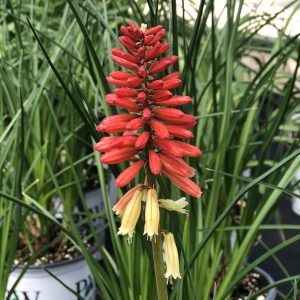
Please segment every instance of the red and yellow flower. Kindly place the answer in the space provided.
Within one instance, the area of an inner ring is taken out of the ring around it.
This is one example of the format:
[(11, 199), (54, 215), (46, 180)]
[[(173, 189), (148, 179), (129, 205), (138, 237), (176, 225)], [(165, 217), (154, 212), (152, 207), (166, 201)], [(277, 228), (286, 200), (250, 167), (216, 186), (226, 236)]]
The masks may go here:
[(194, 136), (190, 130), (196, 123), (196, 118), (192, 115), (186, 114), (176, 107), (190, 103), (192, 99), (188, 96), (173, 95), (171, 90), (180, 86), (181, 82), (179, 72), (174, 72), (160, 79), (159, 74), (178, 61), (178, 56), (172, 56), (160, 58), (169, 48), (169, 44), (162, 42), (166, 33), (164, 27), (160, 25), (147, 29), (143, 24), (140, 29), (131, 21), (128, 26), (121, 26), (120, 31), (124, 34), (119, 38), (120, 42), (128, 51), (113, 47), (112, 54), (112, 60), (129, 71), (112, 71), (106, 80), (111, 84), (118, 86), (113, 93), (106, 95), (105, 100), (110, 105), (114, 105), (128, 112), (105, 118), (96, 129), (111, 134), (122, 133), (122, 135), (102, 138), (95, 146), (95, 150), (104, 153), (99, 160), (104, 164), (117, 164), (128, 160), (134, 162), (116, 178), (116, 186), (122, 187), (128, 184), (144, 166), (148, 165), (153, 175), (162, 174), (169, 178), (175, 185), (188, 194), (194, 197), (201, 197), (201, 189), (190, 179), (196, 171), (183, 160), (183, 156), (195, 157), (201, 155), (201, 150), (190, 144), (177, 139), (190, 139)]

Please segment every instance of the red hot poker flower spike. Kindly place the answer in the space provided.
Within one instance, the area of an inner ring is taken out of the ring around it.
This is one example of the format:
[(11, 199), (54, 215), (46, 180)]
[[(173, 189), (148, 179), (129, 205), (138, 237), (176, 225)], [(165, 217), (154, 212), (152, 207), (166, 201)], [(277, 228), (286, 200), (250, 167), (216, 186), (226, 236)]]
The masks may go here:
[[(133, 22), (129, 22), (129, 26), (121, 26), (120, 30), (123, 35), (118, 39), (127, 51), (117, 48), (112, 48), (112, 60), (119, 65), (127, 69), (123, 71), (112, 71), (106, 79), (109, 83), (117, 86), (112, 94), (108, 94), (105, 98), (107, 103), (118, 107), (126, 112), (105, 118), (97, 128), (100, 132), (113, 133), (124, 132), (121, 136), (104, 137), (95, 146), (96, 151), (104, 152), (100, 159), (102, 163), (117, 164), (126, 161), (135, 162), (122, 172), (116, 180), (117, 186), (121, 187), (129, 183), (144, 166), (149, 166), (150, 171), (155, 175), (161, 173), (168, 177), (174, 184), (187, 193), (198, 198), (201, 194), (200, 188), (188, 178), (194, 176), (196, 171), (183, 160), (183, 156), (195, 157), (201, 154), (201, 150), (194, 146), (177, 140), (178, 139), (190, 139), (194, 136), (189, 129), (195, 126), (197, 120), (194, 116), (185, 114), (179, 109), (173, 107), (188, 104), (193, 100), (188, 96), (173, 95), (171, 89), (179, 87), (181, 83), (179, 72), (173, 72), (166, 76), (159, 78), (158, 74), (178, 61), (178, 56), (167, 56), (159, 58), (169, 50), (169, 44), (163, 41), (166, 35), (165, 29), (160, 25), (147, 29), (144, 23), (139, 29)], [(115, 207), (116, 211), (123, 212), (136, 189), (142, 189), (140, 185), (123, 197), (121, 203)]]

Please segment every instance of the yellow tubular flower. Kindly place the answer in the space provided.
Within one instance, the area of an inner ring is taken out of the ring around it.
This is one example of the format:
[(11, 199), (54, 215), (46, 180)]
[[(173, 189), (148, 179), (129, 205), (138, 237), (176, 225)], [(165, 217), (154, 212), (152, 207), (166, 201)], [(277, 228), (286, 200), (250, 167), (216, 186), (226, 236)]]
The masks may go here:
[(155, 189), (151, 188), (151, 189), (147, 190), (146, 198), (145, 219), (144, 234), (147, 234), (150, 240), (152, 239), (153, 235), (158, 235), (159, 219), (159, 207), (158, 202), (157, 193)]
[(182, 197), (176, 201), (169, 199), (159, 199), (159, 206), (170, 211), (174, 211), (185, 214), (188, 214), (188, 211), (183, 207), (186, 207), (188, 204), (185, 197)]
[(166, 259), (166, 272), (164, 276), (167, 278), (167, 282), (168, 281), (173, 277), (174, 279), (181, 278), (180, 273), (179, 262), (179, 258), (178, 253), (173, 234), (169, 232), (168, 233), (164, 233), (165, 253)]
[(118, 234), (120, 235), (124, 235), (128, 234), (128, 239), (129, 243), (131, 242), (134, 230), (140, 214), (141, 208), (141, 202), (143, 193), (139, 190), (136, 190), (132, 198), (127, 205), (125, 209), (124, 214), (122, 218), (121, 226), (119, 228)]

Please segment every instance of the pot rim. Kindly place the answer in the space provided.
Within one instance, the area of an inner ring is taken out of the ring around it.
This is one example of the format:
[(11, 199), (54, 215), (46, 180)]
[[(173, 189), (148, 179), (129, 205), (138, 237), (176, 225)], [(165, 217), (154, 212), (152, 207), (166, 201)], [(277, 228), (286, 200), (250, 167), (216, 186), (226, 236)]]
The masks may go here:
[[(54, 263), (48, 263), (37, 265), (32, 265), (28, 267), (28, 270), (32, 270), (45, 269), (51, 269), (58, 268), (60, 267), (69, 265), (85, 260), (84, 256), (81, 254), (71, 259), (65, 259), (53, 262)], [(19, 264), (21, 265), (15, 266), (13, 267), (12, 272), (13, 272), (16, 270), (20, 270), (24, 268), (26, 266), (23, 264)], [(97, 249), (94, 248), (87, 251), (93, 254), (97, 253)]]
[[(268, 272), (263, 269), (259, 267), (255, 267), (254, 270), (258, 272), (260, 274), (265, 277), (265, 278), (268, 282), (270, 284), (274, 283), (274, 279), (272, 277)], [(277, 288), (276, 287), (272, 287), (274, 288), (269, 289), (265, 300), (274, 300), (276, 296), (277, 292)]]

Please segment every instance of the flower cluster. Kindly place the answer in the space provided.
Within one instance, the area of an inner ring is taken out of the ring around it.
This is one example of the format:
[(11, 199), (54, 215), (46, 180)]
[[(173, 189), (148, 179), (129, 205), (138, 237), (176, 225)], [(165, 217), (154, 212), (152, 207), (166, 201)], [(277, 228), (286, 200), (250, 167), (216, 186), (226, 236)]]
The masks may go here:
[[(172, 95), (171, 90), (180, 86), (181, 82), (179, 72), (174, 72), (159, 79), (158, 74), (177, 62), (178, 56), (164, 57), (158, 60), (169, 48), (169, 44), (162, 42), (166, 34), (163, 26), (159, 25), (149, 29), (143, 24), (140, 29), (131, 21), (127, 27), (123, 26), (119, 29), (124, 35), (119, 38), (120, 42), (128, 51), (117, 48), (112, 48), (112, 60), (121, 66), (127, 68), (130, 72), (120, 71), (114, 71), (106, 78), (109, 83), (118, 86), (113, 93), (105, 95), (106, 102), (110, 105), (114, 105), (128, 112), (104, 118), (101, 123), (96, 129), (110, 134), (122, 133), (122, 135), (115, 135), (103, 137), (95, 146), (95, 151), (104, 152), (100, 159), (103, 164), (117, 164), (128, 160), (133, 163), (116, 177), (116, 186), (122, 187), (128, 184), (139, 172), (143, 167), (147, 167), (147, 174), (153, 176), (161, 174), (167, 177), (179, 188), (193, 197), (201, 197), (201, 189), (189, 178), (195, 175), (195, 170), (183, 160), (183, 156), (196, 157), (201, 154), (201, 150), (194, 146), (178, 139), (190, 139), (194, 137), (190, 130), (196, 123), (196, 118), (174, 107), (190, 103), (192, 99), (187, 96)], [(128, 191), (117, 203), (113, 209), (122, 219), (118, 234), (127, 235), (131, 241), (142, 208), (143, 197), (146, 201), (144, 233), (150, 238), (159, 234), (159, 207), (187, 214), (185, 197), (175, 201), (168, 199), (159, 199), (154, 185), (147, 178), (144, 184), (139, 184)], [(164, 232), (166, 260), (167, 268), (165, 277), (180, 278), (178, 255), (173, 234)]]
[(106, 78), (108, 82), (119, 87), (115, 89), (114, 93), (106, 95), (105, 99), (108, 104), (117, 106), (129, 112), (106, 117), (96, 129), (111, 134), (123, 132), (122, 136), (103, 137), (95, 146), (95, 150), (106, 153), (101, 156), (101, 162), (107, 164), (117, 164), (129, 160), (134, 163), (122, 172), (116, 180), (116, 186), (122, 187), (128, 184), (147, 163), (154, 176), (161, 173), (170, 179), (175, 185), (188, 194), (195, 197), (200, 197), (202, 191), (190, 178), (195, 174), (195, 170), (182, 159), (183, 156), (198, 157), (202, 152), (196, 147), (177, 139), (189, 139), (194, 136), (190, 130), (196, 123), (195, 117), (173, 107), (190, 103), (192, 99), (187, 96), (174, 96), (170, 90), (179, 87), (181, 83), (179, 72), (174, 72), (159, 79), (157, 75), (179, 60), (177, 56), (164, 57), (159, 60), (156, 59), (169, 49), (169, 44), (161, 42), (165, 36), (165, 29), (160, 25), (147, 29), (145, 25), (139, 28), (131, 21), (128, 27), (121, 26), (120, 30), (124, 35), (119, 38), (120, 43), (129, 51), (127, 52), (118, 48), (112, 48), (112, 60), (118, 64), (130, 70), (132, 72), (114, 71)]

